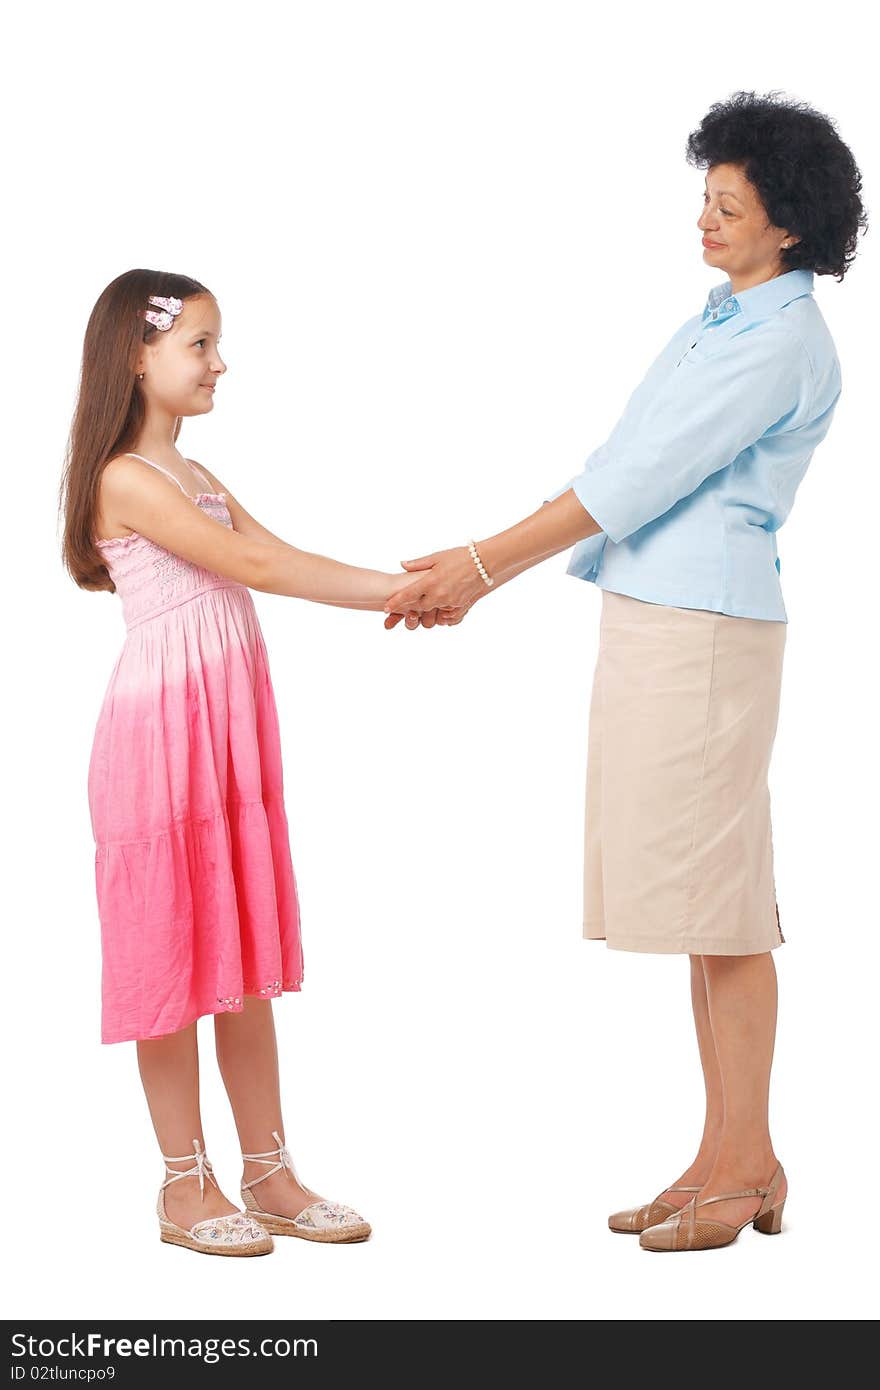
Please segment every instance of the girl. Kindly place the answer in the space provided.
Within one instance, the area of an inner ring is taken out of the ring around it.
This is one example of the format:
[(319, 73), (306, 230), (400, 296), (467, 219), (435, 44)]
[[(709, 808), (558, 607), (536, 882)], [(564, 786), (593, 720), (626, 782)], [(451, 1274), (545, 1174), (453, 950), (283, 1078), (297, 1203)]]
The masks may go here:
[[(704, 263), (723, 274), (702, 311), (681, 323), (629, 400), (617, 427), (576, 476), (530, 517), (474, 546), (443, 551), (405, 563), (415, 582), (390, 597), (387, 625), (442, 603), (467, 606), (531, 566), (579, 542), (568, 571), (603, 590), (599, 649), (590, 708), (586, 797), (583, 936), (616, 949), (689, 956), (690, 994), (705, 1085), (706, 1114), (695, 1159), (654, 1200), (609, 1216), (612, 1231), (638, 1234), (642, 1249), (685, 1252), (730, 1244), (749, 1222), (765, 1234), (779, 1232), (788, 1185), (768, 1130), (768, 1091), (776, 1022), (776, 977), (772, 953), (784, 941), (776, 902), (767, 775), (777, 722), (787, 619), (775, 540), (813, 453), (829, 429), (842, 386), (834, 342), (812, 293), (814, 274), (843, 277), (853, 260), (858, 232), (865, 224), (858, 166), (828, 117), (796, 102), (742, 92), (712, 107), (686, 145), (689, 161), (707, 171), (698, 220)], [(642, 289), (668, 278), (668, 266), (646, 268)]]
[[(227, 368), (220, 355), (221, 319), (216, 299), (203, 285), (185, 276), (133, 269), (114, 280), (97, 299), (85, 335), (80, 390), (71, 432), (63, 482), (65, 564), (79, 587), (120, 593), (127, 633), (109, 681), (95, 731), (87, 779), (102, 946), (102, 1043), (135, 1041), (141, 1078), (166, 1171), (157, 1202), (161, 1240), (207, 1254), (256, 1255), (273, 1250), (272, 1233), (334, 1243), (365, 1240), (371, 1227), (357, 1212), (303, 1186), (284, 1142), (272, 998), (301, 988), (303, 973), (299, 910), (284, 801), (279, 728), (267, 653), (249, 589), (380, 612), (400, 578), (295, 549), (257, 523), (219, 479), (175, 448), (183, 418), (212, 412), (217, 385)], [(217, 1057), (242, 1147), (244, 1213), (222, 1194), (206, 1155), (200, 1114), (196, 1020), (214, 1014)], [(423, 615), (424, 626), (461, 620), (449, 610)]]

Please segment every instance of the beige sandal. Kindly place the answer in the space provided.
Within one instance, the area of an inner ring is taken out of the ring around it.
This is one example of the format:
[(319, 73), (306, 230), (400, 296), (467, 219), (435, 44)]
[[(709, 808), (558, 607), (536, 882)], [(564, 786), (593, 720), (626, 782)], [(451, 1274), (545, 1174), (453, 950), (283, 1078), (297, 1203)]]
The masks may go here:
[[(295, 1236), (314, 1241), (336, 1243), (351, 1243), (367, 1239), (371, 1233), (371, 1226), (351, 1207), (321, 1199), (301, 1182), (296, 1172), (291, 1155), (277, 1131), (272, 1131), (278, 1146), (275, 1150), (254, 1154), (242, 1153), (242, 1158), (266, 1165), (270, 1171), (248, 1182), (242, 1181), (241, 1192), (244, 1203), (255, 1220), (272, 1234)], [(252, 1187), (286, 1168), (302, 1189), (318, 1199), (292, 1218), (264, 1211), (253, 1194)]]
[(178, 1158), (162, 1155), (169, 1176), (161, 1185), (158, 1196), (157, 1210), (160, 1226), (160, 1240), (204, 1253), (232, 1256), (248, 1256), (269, 1253), (275, 1248), (271, 1236), (246, 1213), (238, 1212), (198, 1221), (188, 1230), (171, 1221), (165, 1207), (164, 1189), (172, 1183), (186, 1177), (197, 1175), (199, 1179), (202, 1201), (204, 1197), (205, 1175), (220, 1190), (213, 1173), (211, 1164), (197, 1139), (193, 1139), (196, 1166), (184, 1171), (167, 1168), (169, 1163), (182, 1162), (194, 1155), (184, 1155)]
[[(634, 1208), (612, 1214), (608, 1219), (609, 1228), (614, 1232), (639, 1234), (648, 1227), (661, 1223), (676, 1213), (679, 1209), (674, 1204), (661, 1200), (662, 1194), (650, 1203)], [(701, 1190), (699, 1186), (675, 1186), (664, 1189), (664, 1192), (685, 1192), (696, 1193)]]
[[(699, 1202), (692, 1198), (682, 1210), (658, 1225), (645, 1230), (640, 1236), (640, 1247), (650, 1250), (675, 1251), (700, 1250), (720, 1247), (732, 1243), (744, 1227), (751, 1223), (757, 1231), (766, 1234), (775, 1234), (781, 1232), (782, 1218), (786, 1197), (776, 1201), (776, 1194), (784, 1175), (782, 1165), (779, 1163), (768, 1187), (757, 1187), (711, 1197)], [(763, 1199), (758, 1211), (737, 1227), (718, 1221), (698, 1219), (696, 1212), (712, 1203), (733, 1199), (759, 1196)]]

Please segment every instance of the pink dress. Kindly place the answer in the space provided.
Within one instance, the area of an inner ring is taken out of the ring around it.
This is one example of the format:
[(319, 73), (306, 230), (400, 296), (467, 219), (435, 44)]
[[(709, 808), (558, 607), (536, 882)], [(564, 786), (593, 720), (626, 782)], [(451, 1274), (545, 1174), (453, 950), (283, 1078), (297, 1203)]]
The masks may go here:
[[(266, 648), (249, 588), (190, 563), (135, 532), (123, 538), (96, 541), (122, 602), (127, 635), (108, 684), (96, 726), (88, 773), (88, 796), (95, 845), (95, 877), (102, 941), (102, 1043), (155, 1038), (184, 1028), (202, 1015), (242, 1010), (242, 995), (269, 997), (301, 989), (303, 970), (299, 907), (284, 801), (279, 725)], [(190, 499), (220, 525), (233, 526), (224, 495), (205, 491)], [(182, 488), (170, 472), (144, 458)]]

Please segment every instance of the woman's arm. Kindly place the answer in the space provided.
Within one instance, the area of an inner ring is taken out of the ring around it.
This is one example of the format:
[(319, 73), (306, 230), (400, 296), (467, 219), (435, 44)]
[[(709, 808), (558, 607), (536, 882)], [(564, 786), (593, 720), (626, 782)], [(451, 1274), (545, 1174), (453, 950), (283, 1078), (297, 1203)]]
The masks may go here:
[[(673, 358), (681, 345), (675, 334), (633, 395), (608, 440), (589, 456), (582, 470), (564, 490), (526, 520), (476, 544), (483, 563), (497, 584), (568, 546), (604, 531), (611, 543), (618, 544), (652, 521), (657, 520), (714, 474), (733, 465), (741, 453), (770, 430), (795, 427), (809, 419), (815, 388), (811, 361), (800, 338), (785, 324), (768, 321), (692, 358)], [(465, 546), (407, 562), (405, 568), (424, 572), (417, 582), (394, 591), (390, 600), (395, 610), (420, 612), (425, 607), (470, 603), (487, 593)]]
[(602, 529), (581, 504), (573, 490), (569, 489), (556, 499), (543, 503), (540, 509), (508, 529), (484, 540), (475, 542), (478, 553), (490, 576), (496, 579), (496, 585), (572, 546), (581, 540), (598, 533)]
[[(570, 547), (580, 540), (595, 534), (602, 529), (584, 508), (573, 491), (569, 489), (560, 496), (544, 503), (539, 510), (508, 529), (484, 540), (475, 541), (477, 551), (496, 588), (531, 567)], [(466, 545), (403, 563), (409, 571), (423, 571), (416, 580), (395, 590), (386, 604), (386, 611), (419, 612), (427, 608), (468, 606), (492, 590), (484, 584)]]

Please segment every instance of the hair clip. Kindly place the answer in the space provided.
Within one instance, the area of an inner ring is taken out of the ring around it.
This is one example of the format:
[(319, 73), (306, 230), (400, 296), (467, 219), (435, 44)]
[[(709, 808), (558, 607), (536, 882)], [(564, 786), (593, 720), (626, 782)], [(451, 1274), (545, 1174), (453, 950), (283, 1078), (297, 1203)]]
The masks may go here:
[(145, 311), (145, 319), (151, 323), (158, 329), (164, 331), (172, 327), (174, 319), (182, 311), (183, 302), (180, 298), (151, 295), (149, 302), (158, 306), (164, 312), (158, 313), (149, 309)]

